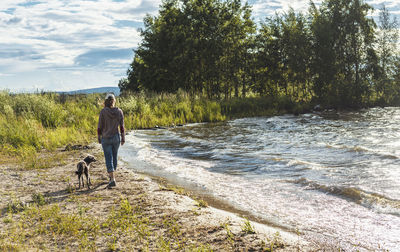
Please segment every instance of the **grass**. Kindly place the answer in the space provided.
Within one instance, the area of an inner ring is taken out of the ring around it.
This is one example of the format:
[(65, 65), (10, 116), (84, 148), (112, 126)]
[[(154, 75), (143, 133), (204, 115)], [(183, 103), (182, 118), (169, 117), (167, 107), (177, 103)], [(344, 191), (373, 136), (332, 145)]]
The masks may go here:
[[(125, 249), (148, 251), (151, 242), (157, 243), (158, 251), (212, 251), (208, 244), (197, 243), (193, 244), (189, 243), (177, 219), (170, 216), (164, 216), (162, 223), (151, 222), (140, 205), (132, 205), (128, 199), (122, 197), (105, 217), (90, 215), (89, 208), (80, 204), (81, 200), (76, 198), (72, 199), (79, 204), (73, 212), (66, 212), (63, 206), (56, 203), (49, 203), (42, 194), (33, 194), (33, 203), (25, 205), (18, 200), (14, 200), (9, 203), (8, 217), (3, 220), (7, 226), (0, 234), (0, 251), (6, 251), (10, 250), (19, 251), (55, 247), (59, 250), (69, 250), (72, 243), (78, 246), (77, 250), (90, 251), (98, 250), (98, 243), (105, 243), (110, 251)], [(159, 234), (154, 233), (154, 228), (159, 226), (165, 231)]]
[(47, 201), (43, 195), (44, 194), (39, 193), (35, 193), (32, 195), (32, 199), (33, 203), (39, 206), (43, 206), (43, 205), (47, 204)]
[[(70, 241), (77, 240), (81, 241), (85, 248), (93, 247), (93, 243), (88, 243), (87, 237), (95, 238), (99, 231), (99, 227), (98, 223), (95, 219), (84, 216), (80, 216), (76, 213), (70, 214), (63, 213), (57, 204), (47, 205), (31, 204), (23, 209), (23, 210), (19, 216), (13, 215), (13, 219), (10, 223), (8, 228), (4, 232), (0, 234), (0, 250), (7, 250), (7, 248), (12, 248), (17, 251), (29, 248), (38, 248), (37, 245), (41, 243), (41, 238), (44, 237), (56, 241), (56, 243), (63, 241)], [(86, 242), (82, 240), (86, 238)]]
[(265, 251), (270, 251), (270, 252), (274, 251), (274, 249), (280, 248), (284, 248), (285, 246), (281, 236), (279, 232), (276, 232), (270, 240), (268, 242), (269, 244), (270, 245), (265, 247)]
[(273, 116), (281, 114), (290, 113), (297, 114), (304, 113), (311, 110), (312, 106), (311, 103), (294, 102), (289, 98), (283, 95), (276, 97), (257, 97), (235, 98), (230, 99), (226, 100), (220, 102), (222, 113), (225, 116), (230, 119), (246, 117), (263, 116)]
[(9, 214), (18, 213), (25, 210), (27, 207), (26, 203), (16, 199), (13, 197), (11, 201), (7, 205), (7, 211)]
[(183, 92), (179, 92), (176, 94), (168, 94), (152, 95), (136, 94), (121, 98), (119, 106), (127, 116), (126, 122), (127, 128), (135, 129), (146, 128), (151, 128), (157, 126), (172, 126), (198, 122), (212, 122), (225, 120), (225, 116), (222, 115), (220, 106), (216, 101), (212, 101), (204, 98), (192, 97)]
[(160, 182), (165, 184), (163, 185), (159, 184), (159, 189), (163, 191), (172, 191), (176, 193), (176, 194), (190, 196), (192, 195), (183, 188), (175, 185), (164, 183), (166, 182), (161, 181)]
[(228, 240), (231, 244), (234, 244), (235, 235), (232, 232), (230, 228), (228, 223), (226, 222), (220, 225), (225, 229), (226, 233), (226, 236)]
[(251, 224), (249, 220), (246, 218), (245, 218), (243, 223), (241, 227), (243, 233), (244, 232), (246, 234), (255, 234), (256, 232), (254, 228)]
[[(84, 95), (75, 95), (69, 96), (50, 93), (24, 94), (11, 94), (6, 91), (0, 91), (0, 163), (10, 162), (10, 157), (18, 160), (27, 169), (46, 168), (39, 155), (44, 150), (53, 151), (59, 148), (63, 148), (69, 144), (87, 144), (95, 140), (99, 112), (103, 107), (101, 94)], [(166, 127), (198, 122), (209, 122), (222, 121), (226, 119), (221, 110), (221, 106), (218, 102), (198, 97), (191, 97), (185, 93), (179, 92), (175, 94), (135, 94), (125, 97), (118, 98), (116, 106), (120, 107), (124, 112), (125, 118), (125, 126), (126, 130), (149, 128), (160, 126)]]
[(205, 200), (201, 199), (196, 199), (196, 203), (198, 207), (203, 208), (209, 207), (208, 206), (208, 204)]

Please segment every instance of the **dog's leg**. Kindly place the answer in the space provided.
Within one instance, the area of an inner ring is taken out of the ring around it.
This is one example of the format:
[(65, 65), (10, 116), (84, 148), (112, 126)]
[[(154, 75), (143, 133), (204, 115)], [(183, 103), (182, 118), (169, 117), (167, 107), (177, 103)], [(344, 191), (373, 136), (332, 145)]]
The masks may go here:
[(89, 186), (90, 185), (92, 185), (91, 180), (90, 174), (88, 174), (89, 181), (88, 179)]
[(88, 188), (89, 189), (90, 189), (89, 178), (90, 180), (89, 175), (87, 167), (84, 171), (85, 177), (86, 177), (86, 181)]
[(88, 175), (88, 182), (91, 186), (92, 185), (91, 180), (90, 171), (89, 173), (90, 169), (89, 168), (91, 167), (88, 167), (87, 171)]
[(81, 187), (81, 175), (78, 175), (79, 186), (79, 190)]

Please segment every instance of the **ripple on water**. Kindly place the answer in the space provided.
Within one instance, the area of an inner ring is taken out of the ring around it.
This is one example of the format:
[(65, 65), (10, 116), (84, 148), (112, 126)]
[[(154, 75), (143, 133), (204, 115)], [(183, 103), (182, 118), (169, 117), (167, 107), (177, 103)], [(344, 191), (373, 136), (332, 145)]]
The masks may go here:
[(131, 163), (133, 168), (157, 176), (165, 176), (187, 186), (193, 185), (241, 210), (249, 212), (269, 223), (300, 230), (312, 237), (338, 244), (350, 250), (354, 250), (354, 244), (359, 244), (359, 250), (375, 250), (383, 248), (393, 252), (400, 248), (400, 151), (400, 127), (395, 119), (400, 119), (400, 108), (384, 108), (345, 113), (329, 112), (296, 116), (289, 115), (266, 118), (244, 118), (223, 123), (190, 125), (173, 129), (153, 131), (136, 131), (127, 137), (127, 145), (120, 149), (122, 158)]

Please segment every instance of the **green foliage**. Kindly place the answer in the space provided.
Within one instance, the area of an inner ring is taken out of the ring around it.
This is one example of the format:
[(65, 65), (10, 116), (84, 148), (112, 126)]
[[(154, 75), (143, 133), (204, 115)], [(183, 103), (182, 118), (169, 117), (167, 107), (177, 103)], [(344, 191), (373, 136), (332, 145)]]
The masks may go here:
[[(242, 6), (241, 1), (231, 0), (226, 1), (216, 0), (191, 0), (187, 1), (179, 0), (165, 0), (160, 7), (160, 15), (156, 17), (147, 16), (144, 20), (145, 28), (140, 32), (144, 40), (135, 51), (135, 56), (128, 72), (128, 77), (120, 81), (119, 85), (122, 90), (129, 90), (133, 91), (144, 90), (159, 92), (176, 92), (179, 88), (191, 93), (202, 93), (204, 90), (209, 98), (217, 96), (216, 90), (223, 91), (227, 96), (231, 89), (235, 89), (235, 95), (238, 96), (239, 90), (239, 72), (245, 72), (247, 65), (241, 58), (249, 58), (248, 52), (245, 45), (249, 44), (248, 35), (255, 31), (255, 25), (251, 18), (249, 5)], [(227, 80), (235, 82), (232, 87)], [(217, 72), (217, 67), (225, 70)]]
[(400, 92), (398, 88), (398, 67), (397, 44), (399, 37), (398, 24), (396, 19), (391, 19), (389, 12), (383, 4), (379, 14), (379, 28), (377, 34), (377, 57), (373, 58), (376, 61), (374, 71), (374, 78), (376, 82), (375, 86), (376, 92), (376, 100), (379, 105), (391, 104), (398, 105)]
[[(320, 48), (315, 50), (314, 71), (318, 77), (315, 83), (316, 87), (315, 91), (317, 98), (321, 101), (328, 101), (338, 107), (358, 107), (364, 104), (362, 97), (369, 95), (373, 71), (371, 71), (375, 63), (373, 60), (376, 54), (374, 50), (375, 22), (368, 15), (372, 9), (369, 5), (365, 4), (358, 0), (349, 1), (345, 0), (332, 0), (328, 1), (324, 1), (319, 10), (313, 12), (315, 19), (311, 27), (314, 41)], [(328, 32), (330, 35), (328, 40), (325, 36)]]
[(205, 200), (201, 199), (197, 199), (196, 202), (198, 207), (204, 208), (208, 207), (208, 204)]
[(234, 242), (235, 236), (232, 232), (230, 228), (228, 223), (224, 223), (220, 225), (225, 229), (228, 241), (233, 244)]
[(117, 209), (113, 209), (105, 223), (103, 223), (101, 227), (110, 229), (110, 234), (113, 238), (114, 242), (121, 238), (127, 234), (133, 235), (140, 241), (146, 240), (149, 235), (149, 220), (140, 213), (140, 209), (132, 207), (127, 199), (121, 199), (119, 207)]
[(164, 218), (163, 225), (167, 230), (167, 231), (171, 237), (179, 238), (181, 235), (182, 234), (181, 230), (181, 226), (178, 224), (176, 219), (169, 217), (171, 216), (167, 216)]
[(216, 102), (203, 98), (194, 98), (182, 92), (178, 92), (177, 94), (155, 94), (146, 96), (142, 94), (134, 94), (121, 98), (120, 103), (120, 108), (124, 111), (126, 128), (130, 129), (151, 128), (157, 126), (171, 126), (197, 122), (212, 122), (225, 120), (225, 116), (222, 114), (220, 105)]
[(256, 97), (252, 98), (237, 98), (226, 100), (221, 103), (223, 113), (232, 117), (257, 116), (267, 116), (276, 114), (277, 107), (275, 107), (274, 100), (276, 100), (272, 97)]
[(171, 244), (170, 244), (171, 242), (166, 240), (162, 237), (158, 237), (160, 238), (157, 241), (157, 247), (159, 252), (170, 252), (171, 250)]
[(256, 232), (254, 228), (251, 224), (249, 220), (246, 217), (241, 227), (242, 231), (243, 232), (247, 234), (255, 234)]
[(5, 228), (0, 233), (0, 251), (61, 250), (98, 251), (98, 244), (103, 244), (111, 251), (125, 250), (134, 251), (147, 251), (151, 248), (156, 248), (160, 251), (212, 251), (209, 245), (195, 242), (188, 238), (178, 219), (165, 215), (161, 221), (157, 219), (150, 222), (148, 212), (142, 210), (140, 205), (132, 205), (128, 199), (124, 198), (115, 201), (115, 206), (103, 216), (94, 216), (89, 206), (77, 195), (69, 196), (74, 202), (78, 202), (78, 206), (72, 209), (58, 204), (49, 203), (41, 193), (32, 194), (33, 203), (28, 205), (13, 197), (8, 206), (8, 215), (3, 224)]
[[(87, 144), (95, 139), (99, 112), (103, 107), (101, 95), (67, 96), (52, 94), (10, 94), (6, 92), (0, 92), (0, 152), (0, 156), (7, 156), (19, 160), (23, 169), (45, 169), (60, 163), (66, 154), (62, 152), (53, 153), (52, 151), (58, 148), (63, 148), (68, 144)], [(123, 110), (125, 117), (125, 126), (126, 130), (159, 127), (167, 127), (199, 122), (214, 122), (223, 121), (229, 118), (236, 118), (246, 116), (266, 116), (289, 112), (303, 112), (308, 106), (293, 102), (288, 96), (272, 97), (259, 97), (237, 98), (219, 101), (209, 99), (203, 96), (194, 96), (180, 90), (174, 94), (163, 93), (159, 94), (132, 93), (132, 94), (117, 98), (117, 106)], [(58, 113), (49, 113), (48, 117), (38, 110), (44, 109)]]
[[(49, 236), (53, 239), (62, 241), (69, 240), (78, 240), (80, 245), (80, 249), (85, 250), (95, 250), (96, 246), (93, 240), (97, 235), (100, 229), (97, 220), (86, 216), (79, 216), (75, 214), (68, 214), (62, 213), (58, 205), (44, 206), (41, 199), (33, 205), (25, 207), (18, 221), (10, 224), (11, 226), (7, 230), (6, 237), (0, 237), (0, 248), (3, 247), (13, 246), (24, 251), (28, 250), (24, 246), (29, 245), (26, 242), (27, 239), (37, 236)], [(40, 248), (40, 244), (36, 244)], [(41, 198), (40, 196), (35, 199)]]
[[(236, 0), (167, 0), (162, 3), (158, 16), (148, 16), (144, 19), (145, 27), (141, 32), (142, 42), (135, 51), (135, 56), (128, 70), (128, 76), (120, 81), (119, 85), (123, 92), (135, 91), (174, 92), (181, 89), (193, 95), (205, 96), (215, 99), (238, 97), (244, 98), (251, 92), (260, 97), (268, 96), (275, 100), (285, 96), (289, 101), (287, 111), (301, 112), (303, 104), (318, 103), (325, 107), (344, 108), (357, 108), (376, 105), (400, 104), (400, 89), (398, 69), (397, 49), (398, 35), (396, 21), (391, 21), (388, 11), (383, 7), (381, 11), (379, 30), (371, 16), (373, 7), (360, 0), (325, 0), (317, 7), (311, 0), (309, 10), (306, 14), (296, 12), (292, 9), (285, 13), (280, 13), (266, 19), (257, 30), (251, 16), (251, 7)], [(177, 123), (192, 116), (183, 112), (186, 108), (177, 108)], [(265, 114), (262, 110), (254, 114)], [(277, 109), (274, 105), (268, 109)]]
[(79, 237), (82, 231), (90, 232), (92, 235), (96, 235), (100, 228), (98, 222), (92, 219), (85, 216), (80, 216), (77, 214), (66, 214), (62, 213), (58, 205), (53, 205), (46, 208), (40, 209), (32, 207), (26, 211), (26, 217), (30, 224), (38, 224), (36, 232), (46, 234), (56, 234), (68, 237), (72, 236)]
[(191, 245), (193, 246), (185, 250), (192, 252), (210, 252), (214, 251), (210, 248), (210, 245), (206, 244), (208, 245), (199, 244), (201, 245)]
[(60, 103), (61, 95), (51, 94), (19, 94), (15, 95), (2, 91), (0, 95), (1, 100), (0, 105), (0, 142), (3, 150), (11, 154), (21, 155), (20, 150), (24, 150), (24, 153), (41, 150), (42, 148), (53, 149), (72, 142), (88, 142), (88, 133), (95, 132), (96, 117), (100, 109), (99, 105), (93, 105), (93, 97), (84, 97), (83, 101), (70, 100), (64, 103)]
[(45, 205), (47, 202), (44, 196), (42, 195), (44, 194), (38, 193), (34, 193), (32, 196), (32, 200), (36, 205), (41, 206)]
[[(46, 168), (54, 164), (59, 157), (43, 156), (40, 152), (44, 149), (51, 151), (69, 144), (86, 144), (94, 140), (96, 132), (99, 112), (103, 107), (101, 95), (68, 96), (55, 94), (11, 94), (2, 90), (0, 94), (0, 154), (19, 158), (26, 169), (37, 169)], [(149, 94), (139, 93), (119, 98), (116, 105), (123, 110), (125, 117), (125, 128), (129, 130), (162, 126), (166, 127), (196, 122), (212, 122), (225, 120), (226, 116), (222, 114), (220, 103), (205, 98), (193, 97), (182, 91), (175, 94)]]
[(13, 198), (12, 201), (7, 204), (7, 212), (11, 214), (20, 212), (26, 209), (27, 208), (27, 204), (19, 200)]
[(284, 244), (281, 236), (279, 232), (277, 232), (273, 235), (272, 239), (268, 239), (268, 245), (264, 243), (263, 245), (262, 243), (263, 250), (266, 251), (272, 252), (273, 251), (276, 249), (281, 249), (285, 247), (285, 244)]
[(182, 195), (186, 195), (188, 196), (189, 194), (190, 193), (186, 192), (184, 188), (178, 186), (172, 185), (168, 185), (164, 186), (160, 185), (160, 190), (167, 191), (172, 191), (176, 193), (177, 194)]

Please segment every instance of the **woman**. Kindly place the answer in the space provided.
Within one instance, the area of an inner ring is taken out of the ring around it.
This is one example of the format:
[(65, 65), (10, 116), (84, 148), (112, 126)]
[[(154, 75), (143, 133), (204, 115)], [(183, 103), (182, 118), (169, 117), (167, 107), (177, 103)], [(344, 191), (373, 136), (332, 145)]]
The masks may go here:
[[(109, 181), (108, 188), (115, 187), (116, 185), (114, 173), (115, 173), (117, 166), (117, 155), (120, 143), (121, 147), (125, 142), (124, 118), (122, 110), (114, 106), (116, 101), (114, 94), (107, 94), (104, 104), (104, 108), (100, 111), (98, 126), (98, 141), (102, 146), (105, 158), (107, 170), (110, 179)], [(120, 128), (120, 133), (118, 130), (118, 125)]]

